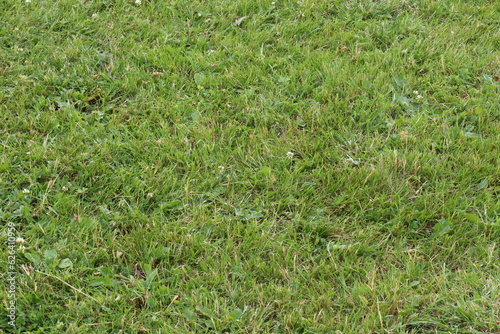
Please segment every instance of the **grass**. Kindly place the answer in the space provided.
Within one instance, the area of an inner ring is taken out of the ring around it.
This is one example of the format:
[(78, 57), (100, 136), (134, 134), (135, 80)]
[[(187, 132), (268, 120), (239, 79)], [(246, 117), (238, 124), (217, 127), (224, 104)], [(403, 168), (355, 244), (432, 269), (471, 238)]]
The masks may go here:
[[(0, 238), (7, 246), (9, 222), (16, 225), (16, 313), (15, 328), (2, 315), (0, 328), (7, 333), (500, 333), (500, 182), (498, 146), (500, 142), (500, 2), (483, 0), (327, 1), (250, 0), (164, 1), (28, 1), (0, 0), (0, 220), (4, 227)], [(2, 313), (7, 309), (8, 281), (1, 279)], [(1, 262), (2, 273), (9, 272), (7, 262)]]

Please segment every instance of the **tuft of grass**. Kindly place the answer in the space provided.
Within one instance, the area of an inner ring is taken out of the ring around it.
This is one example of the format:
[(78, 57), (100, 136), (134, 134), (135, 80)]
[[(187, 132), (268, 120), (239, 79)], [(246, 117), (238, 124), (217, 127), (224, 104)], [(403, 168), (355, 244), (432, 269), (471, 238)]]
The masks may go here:
[[(0, 2), (0, 194), (1, 241), (8, 245), (8, 226), (15, 225), (16, 317), (14, 327), (6, 316), (0, 316), (0, 331), (12, 333), (500, 333), (499, 201), (500, 85), (500, 3), (481, 0), (331, 1), (209, 0), (200, 2), (143, 0), (139, 1), (22, 1), (4, 0)], [(7, 311), (9, 282), (1, 280), (2, 312)], [(6, 260), (0, 266), (5, 278), (9, 268)]]

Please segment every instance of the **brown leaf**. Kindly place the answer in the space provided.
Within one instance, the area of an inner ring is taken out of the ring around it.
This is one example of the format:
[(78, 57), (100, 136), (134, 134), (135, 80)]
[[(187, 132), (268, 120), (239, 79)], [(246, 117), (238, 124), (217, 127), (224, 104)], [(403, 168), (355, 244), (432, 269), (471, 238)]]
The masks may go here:
[(137, 279), (145, 279), (146, 277), (145, 273), (140, 266), (139, 263), (135, 263), (133, 266), (134, 273), (134, 277)]
[(136, 308), (139, 309), (143, 309), (145, 305), (145, 301), (142, 297), (138, 296), (133, 298), (132, 298), (129, 300), (132, 305)]

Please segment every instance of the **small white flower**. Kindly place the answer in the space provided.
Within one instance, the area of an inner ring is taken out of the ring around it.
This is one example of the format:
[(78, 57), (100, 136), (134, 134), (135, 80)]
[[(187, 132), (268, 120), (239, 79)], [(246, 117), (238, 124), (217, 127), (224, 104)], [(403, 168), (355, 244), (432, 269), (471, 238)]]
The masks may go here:
[(211, 49), (207, 51), (207, 55), (209, 55), (215, 52), (215, 50)]
[(292, 159), (293, 159), (294, 155), (294, 153), (290, 151), (286, 153), (287, 157), (287, 158)]
[(224, 166), (218, 166), (219, 171), (222, 172), (226, 169), (225, 168)]
[(417, 95), (417, 99), (419, 100), (423, 99), (423, 96), (421, 95)]
[(140, 0), (135, 0), (135, 4), (137, 5), (141, 5), (142, 1)]
[(25, 188), (25, 189), (22, 190), (22, 193), (26, 194), (30, 193), (30, 190)]
[(26, 3), (30, 3), (32, 1), (30, 0), (25, 0)]
[(68, 191), (69, 189), (65, 186), (63, 186), (62, 189), (64, 191)]
[(416, 95), (419, 95), (419, 92), (415, 90), (415, 91), (412, 92)]
[(15, 242), (18, 243), (24, 243), (25, 241), (25, 239), (21, 237), (17, 237), (19, 238), (16, 238)]
[(97, 13), (93, 13), (91, 17), (94, 18), (95, 18), (99, 15)]

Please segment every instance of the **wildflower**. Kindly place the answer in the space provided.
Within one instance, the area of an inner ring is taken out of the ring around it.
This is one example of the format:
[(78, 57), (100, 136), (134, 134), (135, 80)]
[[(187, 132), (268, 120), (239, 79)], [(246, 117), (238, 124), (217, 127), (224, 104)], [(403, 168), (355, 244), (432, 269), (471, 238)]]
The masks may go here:
[(140, 0), (135, 0), (135, 4), (137, 5), (141, 5), (142, 1)]
[(15, 242), (18, 243), (24, 243), (25, 241), (25, 239), (21, 237), (17, 237), (19, 238), (16, 238)]
[(412, 92), (416, 95), (419, 95), (419, 92), (416, 90)]
[(287, 158), (292, 159), (293, 159), (294, 155), (294, 153), (290, 151), (286, 153), (287, 157)]
[(25, 188), (25, 189), (22, 190), (22, 193), (26, 194), (30, 193), (30, 190)]
[(155, 195), (151, 192), (150, 192), (146, 195), (147, 198), (151, 198)]

